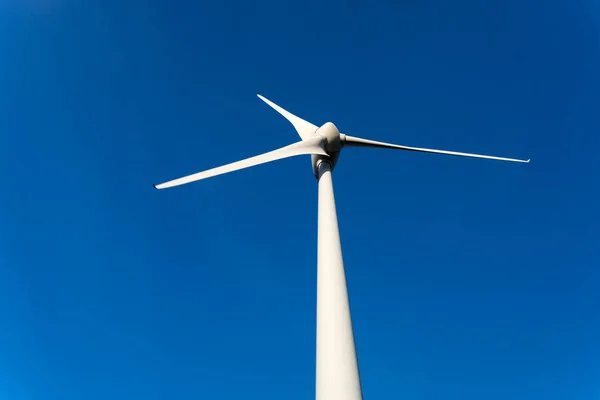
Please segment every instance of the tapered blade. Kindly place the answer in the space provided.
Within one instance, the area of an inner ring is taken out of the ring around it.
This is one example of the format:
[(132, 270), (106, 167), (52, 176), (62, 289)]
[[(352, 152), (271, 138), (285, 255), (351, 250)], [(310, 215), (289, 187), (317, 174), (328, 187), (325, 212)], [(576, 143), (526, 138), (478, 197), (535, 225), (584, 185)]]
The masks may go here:
[(153, 186), (158, 189), (169, 188), (208, 178), (265, 163), (299, 155), (305, 155), (314, 154), (327, 156), (327, 154), (321, 146), (321, 138), (315, 137), (308, 140), (295, 143), (273, 151), (235, 162), (186, 176)]
[(279, 106), (259, 94), (257, 94), (258, 97), (278, 112), (288, 120), (294, 127), (301, 138), (305, 140), (311, 137), (316, 131), (318, 127), (311, 123), (302, 119), (302, 118), (296, 116)]
[(448, 155), (468, 157), (487, 159), (525, 163), (529, 163), (530, 159), (525, 160), (501, 157), (484, 155), (469, 153), (432, 149), (412, 147), (381, 142), (345, 135), (341, 135), (343, 146), (348, 147), (352, 146), (357, 147), (366, 147), (387, 148), (421, 152), (443, 154)]

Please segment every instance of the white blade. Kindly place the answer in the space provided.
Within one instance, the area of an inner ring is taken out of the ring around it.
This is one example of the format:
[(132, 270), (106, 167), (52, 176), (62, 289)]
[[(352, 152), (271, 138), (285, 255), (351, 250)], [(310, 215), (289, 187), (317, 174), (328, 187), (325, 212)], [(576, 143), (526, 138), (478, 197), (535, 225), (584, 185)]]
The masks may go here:
[(277, 160), (294, 156), (301, 155), (315, 154), (328, 156), (321, 146), (321, 142), (322, 138), (316, 137), (308, 140), (295, 143), (273, 151), (242, 160), (194, 174), (183, 177), (157, 185), (153, 185), (156, 189), (162, 189), (177, 186), (231, 172), (242, 169)]
[(278, 112), (283, 116), (293, 125), (300, 137), (304, 140), (308, 139), (314, 134), (318, 127), (292, 114), (259, 94), (257, 94), (258, 97)]
[(530, 159), (524, 160), (492, 156), (458, 152), (441, 150), (422, 148), (411, 147), (386, 143), (359, 138), (346, 135), (341, 135), (343, 144), (344, 146), (367, 147), (388, 148), (412, 151), (433, 153), (469, 157), (507, 161), (526, 163), (530, 163)]

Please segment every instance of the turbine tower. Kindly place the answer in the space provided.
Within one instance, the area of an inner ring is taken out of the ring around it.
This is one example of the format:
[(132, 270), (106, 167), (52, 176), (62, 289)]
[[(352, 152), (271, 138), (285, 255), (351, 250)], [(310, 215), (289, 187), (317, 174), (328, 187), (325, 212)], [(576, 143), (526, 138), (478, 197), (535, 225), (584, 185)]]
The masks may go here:
[(332, 180), (332, 174), (342, 149), (348, 147), (374, 147), (507, 161), (527, 163), (531, 160), (523, 160), (467, 153), (403, 146), (354, 137), (340, 133), (334, 123), (328, 122), (319, 127), (294, 115), (260, 95), (258, 97), (282, 115), (293, 125), (301, 140), (288, 146), (249, 158), (176, 179), (154, 186), (158, 189), (169, 188), (289, 157), (301, 155), (311, 155), (313, 172), (318, 182), (318, 233), (317, 266), (317, 323), (316, 356), (316, 383), (315, 390), (316, 400), (362, 400), (362, 392), (349, 304)]

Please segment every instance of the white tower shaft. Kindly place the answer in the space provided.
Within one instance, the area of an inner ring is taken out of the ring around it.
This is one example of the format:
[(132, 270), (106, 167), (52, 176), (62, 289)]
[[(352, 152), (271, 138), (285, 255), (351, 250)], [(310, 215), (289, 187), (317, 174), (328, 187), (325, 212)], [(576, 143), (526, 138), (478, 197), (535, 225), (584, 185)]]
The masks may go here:
[(318, 233), (317, 312), (316, 367), (316, 400), (362, 400), (362, 393), (351, 318), (341, 246), (338, 225), (330, 164), (324, 160), (318, 167)]

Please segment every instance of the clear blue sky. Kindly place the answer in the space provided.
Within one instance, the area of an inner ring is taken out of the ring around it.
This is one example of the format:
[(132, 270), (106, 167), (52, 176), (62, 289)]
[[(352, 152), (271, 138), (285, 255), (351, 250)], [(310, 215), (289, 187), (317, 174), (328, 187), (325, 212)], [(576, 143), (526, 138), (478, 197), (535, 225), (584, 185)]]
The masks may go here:
[(213, 1), (185, 2), (147, 1), (4, 0), (0, 2), (0, 358), (0, 399), (311, 399), (314, 395), (316, 276), (316, 186), (308, 157), (296, 158), (165, 191), (155, 191), (152, 184), (280, 147), (299, 139), (289, 123), (254, 96), (258, 92), (314, 124), (333, 121), (344, 133), (401, 144), (532, 159), (529, 165), (370, 149), (345, 150), (333, 176), (365, 399), (591, 399), (600, 397), (600, 215), (599, 211), (600, 7), (597, 1), (300, 1)]

